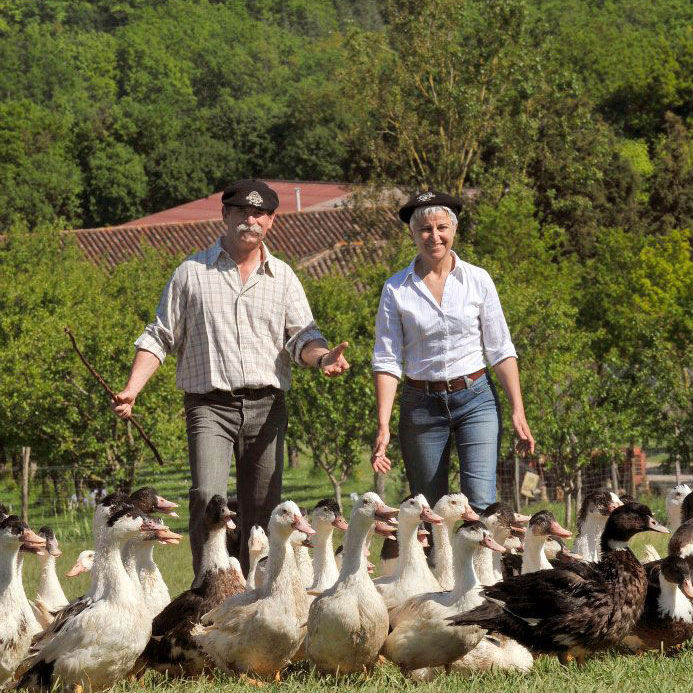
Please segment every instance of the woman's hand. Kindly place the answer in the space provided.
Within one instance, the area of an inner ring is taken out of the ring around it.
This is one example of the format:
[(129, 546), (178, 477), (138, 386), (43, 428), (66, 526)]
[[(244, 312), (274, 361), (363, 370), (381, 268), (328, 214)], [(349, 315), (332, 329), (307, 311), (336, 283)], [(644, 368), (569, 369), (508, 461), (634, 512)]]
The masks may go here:
[(519, 454), (523, 456), (530, 454), (534, 454), (535, 442), (525, 416), (524, 410), (519, 410), (512, 413), (512, 422), (515, 433), (518, 439), (516, 445), (516, 449)]
[(386, 456), (386, 452), (390, 439), (389, 426), (388, 428), (379, 428), (373, 446), (371, 461), (372, 467), (375, 472), (386, 473), (390, 471), (392, 465), (390, 459)]

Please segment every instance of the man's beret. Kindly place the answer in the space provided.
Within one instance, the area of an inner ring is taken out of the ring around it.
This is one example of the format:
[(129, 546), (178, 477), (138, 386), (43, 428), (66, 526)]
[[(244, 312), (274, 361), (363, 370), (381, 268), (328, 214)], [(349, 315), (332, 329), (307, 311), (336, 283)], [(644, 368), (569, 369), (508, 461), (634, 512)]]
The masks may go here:
[(244, 179), (235, 181), (226, 187), (222, 195), (222, 204), (226, 205), (243, 207), (250, 206), (255, 207), (264, 211), (271, 213), (275, 211), (279, 204), (279, 199), (277, 193), (261, 180), (255, 179)]
[(458, 215), (460, 214), (463, 204), (461, 200), (452, 196), (432, 190), (418, 193), (403, 205), (399, 211), (399, 217), (404, 223), (408, 224), (415, 210), (420, 207), (427, 206), (442, 206), (447, 207)]

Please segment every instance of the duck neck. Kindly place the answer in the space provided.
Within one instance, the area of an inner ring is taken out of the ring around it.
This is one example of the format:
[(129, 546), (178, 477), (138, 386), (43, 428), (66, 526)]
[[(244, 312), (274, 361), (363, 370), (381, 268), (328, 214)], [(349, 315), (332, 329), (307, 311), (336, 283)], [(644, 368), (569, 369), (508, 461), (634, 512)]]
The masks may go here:
[(666, 580), (660, 572), (659, 578), (660, 594), (658, 602), (658, 608), (661, 616), (683, 621), (687, 623), (693, 623), (693, 605), (689, 600), (681, 591), (678, 586)]
[[(88, 596), (96, 599), (106, 596), (115, 600), (132, 601), (132, 594), (139, 594), (132, 589), (133, 582), (124, 566), (121, 553), (122, 545), (119, 541), (105, 537), (102, 533), (100, 545), (95, 553), (92, 571), (92, 579)], [(133, 553), (133, 565), (134, 563), (134, 551)]]
[(405, 523), (400, 522), (398, 537), (399, 547), (399, 561), (396, 576), (398, 578), (405, 574), (426, 574), (430, 573), (423, 548), (417, 537), (418, 522), (410, 526)]
[[(200, 574), (215, 571), (224, 571), (228, 570), (230, 566), (229, 555), (226, 546), (226, 525), (219, 528), (214, 528), (210, 530), (206, 541), (203, 546), (200, 568)], [(257, 565), (257, 558), (254, 564)]]
[(585, 520), (580, 528), (579, 534), (574, 543), (574, 551), (580, 555), (586, 560), (594, 562), (598, 561), (601, 555), (600, 546), (601, 537), (608, 518), (602, 515), (595, 515), (590, 513)]
[(367, 521), (351, 518), (349, 525), (349, 529), (346, 531), (344, 539), (344, 547), (342, 555), (342, 565), (339, 576), (340, 581), (344, 580), (348, 576), (358, 573), (368, 578), (367, 567), (367, 558), (365, 555), (365, 551), (368, 540), (369, 531), (372, 524), (372, 520)]
[(264, 590), (266, 594), (272, 593), (280, 589), (286, 589), (299, 574), (294, 552), (290, 544), (290, 536), (281, 536), (279, 532), (273, 532), (270, 536), (270, 546), (267, 569), (266, 579), (264, 585)]
[(474, 563), (475, 573), (481, 585), (486, 586), (490, 586), (495, 584), (501, 579), (495, 575), (494, 564), (494, 559), (497, 552), (487, 551), (480, 551), (474, 553), (473, 559)]
[(0, 597), (16, 595), (21, 589), (21, 572), (19, 568), (19, 546), (4, 549), (0, 558)]
[(677, 504), (668, 504), (666, 508), (667, 513), (669, 521), (670, 528), (672, 533), (676, 531), (681, 523), (681, 503)]
[(480, 583), (474, 566), (475, 558), (479, 559), (482, 552), (492, 553), (487, 549), (478, 545), (471, 544), (467, 541), (463, 541), (459, 547), (454, 566), (455, 576), (455, 583), (453, 592), (455, 601), (460, 599), (469, 592), (480, 587)]
[(317, 532), (314, 539), (315, 543), (315, 547), (313, 559), (314, 578), (312, 589), (317, 590), (324, 590), (331, 586), (337, 579), (339, 574), (334, 556), (333, 543), (333, 529), (330, 524), (326, 529), (319, 524), (317, 528)]
[(449, 521), (436, 525), (432, 525), (432, 532), (434, 548), (435, 568), (436, 576), (445, 589), (446, 585), (452, 585), (456, 580), (456, 573), (453, 561), (453, 552), (451, 540), (455, 520)]
[(546, 538), (544, 535), (536, 536), (529, 530), (525, 540), (525, 548), (523, 556), (521, 574), (526, 574), (546, 569), (551, 569), (552, 567), (545, 554), (544, 550)]
[(57, 576), (56, 569), (56, 557), (47, 552), (44, 556), (40, 557), (41, 561), (41, 567), (37, 594), (43, 601), (49, 604), (68, 602)]

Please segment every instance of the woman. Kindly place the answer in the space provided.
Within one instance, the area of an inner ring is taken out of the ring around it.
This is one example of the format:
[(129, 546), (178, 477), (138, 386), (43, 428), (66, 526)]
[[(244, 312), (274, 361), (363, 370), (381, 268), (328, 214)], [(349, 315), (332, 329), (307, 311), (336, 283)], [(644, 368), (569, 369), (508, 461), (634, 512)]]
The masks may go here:
[(494, 370), (512, 406), (512, 421), (521, 452), (534, 452), (534, 441), (524, 413), (515, 351), (493, 281), (485, 270), (460, 260), (452, 248), (462, 203), (455, 198), (432, 190), (413, 197), (399, 211), (400, 220), (409, 224), (418, 255), (408, 267), (388, 279), (383, 288), (376, 324), (376, 339), (373, 359), (378, 425), (371, 461), (374, 471), (386, 473), (392, 467), (386, 451), (390, 438), (389, 423), (399, 378), (406, 376), (400, 400), (399, 441), (412, 494), (423, 493), (431, 505), (448, 492), (448, 473), (451, 439), (453, 433), (460, 461), (461, 489), (475, 509), (482, 510), (495, 501), (497, 456), (500, 437), (500, 412), (497, 394), (485, 368), (485, 360)]

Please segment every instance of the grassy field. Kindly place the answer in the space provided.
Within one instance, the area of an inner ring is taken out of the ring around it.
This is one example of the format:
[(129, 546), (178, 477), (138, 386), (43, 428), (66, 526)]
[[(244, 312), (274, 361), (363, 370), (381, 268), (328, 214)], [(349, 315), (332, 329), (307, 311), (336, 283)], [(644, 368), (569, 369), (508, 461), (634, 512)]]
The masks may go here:
[[(637, 686), (637, 693), (653, 691), (689, 691), (693, 689), (693, 645), (673, 659), (655, 653), (639, 657), (608, 655), (593, 658), (583, 670), (572, 666), (562, 669), (555, 659), (543, 657), (538, 660), (533, 671), (525, 675), (490, 674), (467, 679), (457, 676), (442, 677), (429, 684), (412, 684), (390, 665), (378, 667), (371, 677), (358, 676), (336, 678), (317, 675), (307, 664), (299, 665), (287, 672), (280, 686), (282, 690), (304, 693), (316, 690), (378, 691), (415, 688), (420, 691), (503, 691), (542, 693), (562, 689), (562, 693), (612, 690), (617, 687)], [(63, 553), (58, 562), (59, 575), (64, 575), (82, 549), (91, 548), (89, 513), (76, 513), (55, 517), (39, 503), (32, 503), (30, 521), (35, 529), (45, 523), (55, 525)], [(331, 487), (324, 476), (303, 462), (300, 469), (285, 469), (285, 496), (311, 508), (318, 499), (331, 495)], [(173, 596), (188, 587), (192, 578), (188, 540), (186, 535), (179, 546), (157, 546), (155, 553), (157, 562)], [(170, 682), (154, 674), (147, 674), (138, 691), (171, 691), (177, 693), (193, 693), (248, 688), (247, 684), (220, 674), (211, 679), (179, 682)], [(154, 483), (161, 494), (181, 504), (180, 517), (169, 521), (172, 530), (185, 532), (187, 525), (187, 473), (182, 467), (166, 474), (157, 473), (156, 478), (146, 477), (147, 483)], [(352, 504), (348, 493), (366, 490), (371, 484), (370, 468), (364, 464), (355, 478), (344, 486), (345, 511), (348, 515)], [(645, 543), (653, 543), (662, 554), (666, 553), (667, 537), (653, 533), (637, 535), (631, 544), (639, 556)], [(61, 578), (67, 597), (73, 598), (83, 594), (90, 580), (84, 575), (73, 579)], [(29, 596), (35, 594), (38, 576), (38, 563), (32, 556), (25, 560), (25, 585)], [(662, 498), (646, 499), (660, 519), (665, 519)], [(396, 503), (400, 490), (394, 482), (386, 490), (387, 502)], [(559, 521), (563, 522), (563, 505), (550, 505)], [(132, 684), (123, 682), (114, 689), (120, 691), (132, 690)], [(374, 542), (372, 554), (376, 558), (381, 544)], [(540, 506), (529, 506), (528, 512), (534, 512)]]

